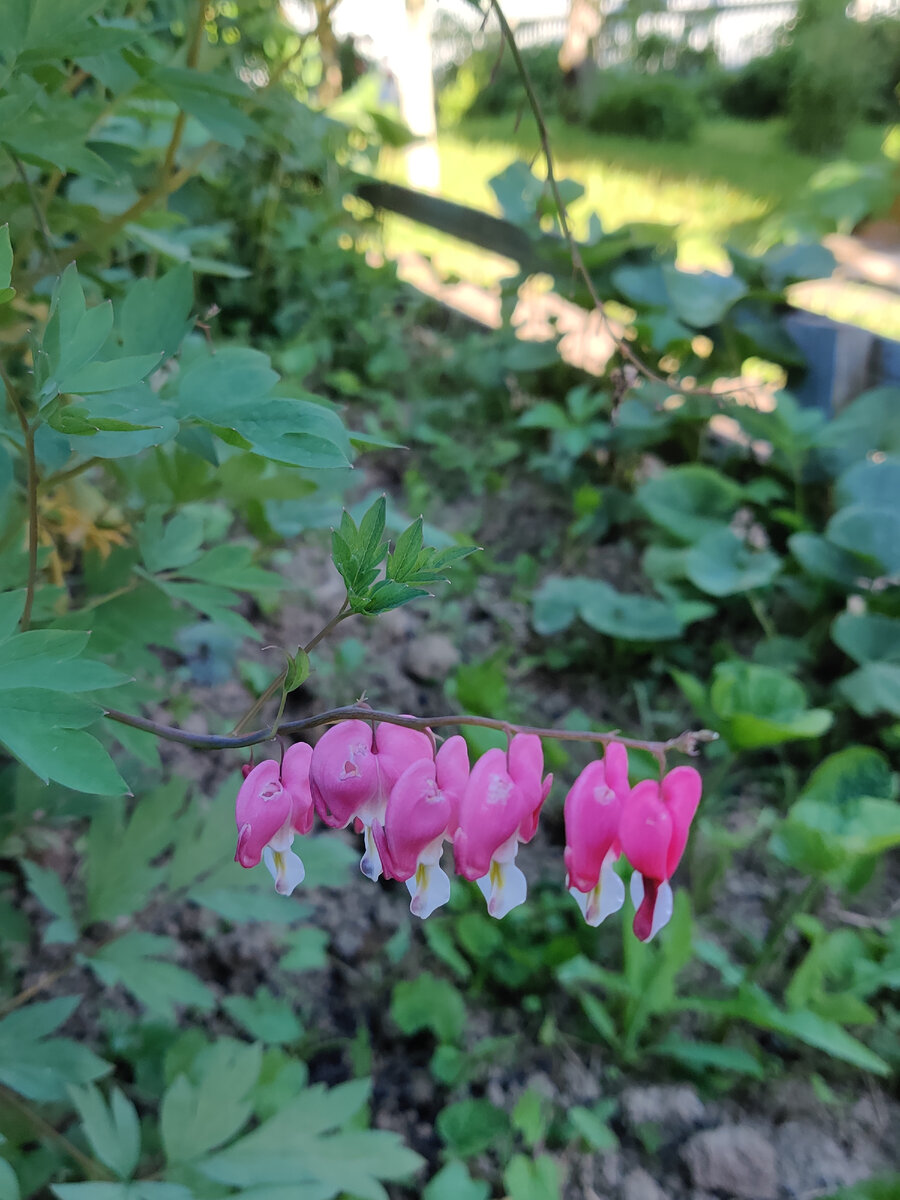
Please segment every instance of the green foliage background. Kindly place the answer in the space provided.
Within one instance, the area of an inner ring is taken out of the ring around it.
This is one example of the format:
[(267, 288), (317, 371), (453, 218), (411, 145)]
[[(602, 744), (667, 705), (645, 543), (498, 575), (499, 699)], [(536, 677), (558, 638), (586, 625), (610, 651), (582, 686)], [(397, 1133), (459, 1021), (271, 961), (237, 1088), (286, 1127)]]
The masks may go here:
[[(166, 709), (183, 725), (199, 709), (198, 688), (241, 678), (252, 702), (270, 681), (247, 645), (287, 605), (284, 546), (333, 527), (332, 559), (348, 596), (338, 615), (373, 616), (423, 596), (453, 564), (458, 590), (445, 619), (458, 641), (473, 606), (510, 605), (531, 622), (496, 621), (490, 653), (463, 662), (441, 681), (450, 706), (507, 720), (533, 719), (554, 686), (569, 698), (556, 722), (667, 737), (700, 723), (721, 735), (704, 764), (706, 800), (683, 872), (671, 929), (650, 947), (615, 929), (586, 930), (555, 879), (499, 927), (463, 885), (415, 943), (405, 927), (366, 961), (360, 987), (410, 1057), (426, 1055), (435, 1118), (425, 1197), (485, 1197), (493, 1184), (517, 1200), (560, 1195), (563, 1153), (612, 1153), (618, 1145), (615, 1086), (594, 1105), (555, 1106), (531, 1089), (508, 1112), (484, 1096), (487, 1071), (533, 1044), (556, 1056), (600, 1046), (617, 1078), (690, 1078), (714, 1094), (741, 1093), (793, 1070), (817, 1073), (823, 1095), (853, 1087), (858, 1072), (896, 1079), (900, 924), (887, 896), (900, 822), (892, 760), (900, 743), (898, 390), (878, 387), (829, 420), (774, 387), (761, 407), (610, 373), (599, 381), (561, 362), (554, 346), (458, 329), (363, 254), (374, 228), (357, 194), (385, 143), (403, 144), (405, 133), (361, 85), (328, 114), (314, 106), (321, 58), (265, 1), (2, 0), (0, 314), (5, 405), (0, 413), (0, 903), (5, 921), (0, 1004), (0, 1197), (55, 1195), (64, 1200), (381, 1197), (424, 1167), (423, 1157), (374, 1122), (372, 1031), (363, 1022), (344, 1040), (344, 1078), (310, 1082), (323, 1050), (301, 1000), (305, 979), (334, 965), (329, 935), (306, 900), (287, 903), (231, 862), (236, 774), (210, 789), (187, 777), (147, 733), (103, 719), (105, 709)], [(757, 257), (731, 250), (732, 275), (680, 271), (670, 229), (594, 226), (581, 251), (595, 287), (619, 303), (640, 354), (711, 383), (755, 354), (799, 380), (800, 362), (779, 321), (787, 284), (829, 272), (831, 260), (818, 244), (778, 246)], [(253, 990), (235, 991), (199, 970), (164, 914), (201, 912), (211, 942), (242, 936), (276, 947), (279, 966)], [(517, 162), (491, 182), (501, 210), (546, 272), (571, 280), (571, 256), (549, 233), (556, 204), (543, 179)], [(545, 520), (533, 539), (484, 538), (511, 478), (526, 483)], [(310, 888), (348, 886), (348, 846), (327, 836), (304, 849)], [(741, 869), (772, 885), (762, 929), (729, 911), (726, 884)], [(349, 469), (363, 450), (396, 467), (393, 504), (362, 495)], [(335, 688), (361, 688), (350, 641), (321, 670)], [(305, 681), (309, 662), (290, 646), (281, 702)], [(563, 779), (584, 759), (547, 746)], [(505, 1033), (499, 1015), (514, 1006), (522, 1027)], [(656, 768), (635, 754), (635, 778)], [(604, 552), (628, 567), (607, 573)]]

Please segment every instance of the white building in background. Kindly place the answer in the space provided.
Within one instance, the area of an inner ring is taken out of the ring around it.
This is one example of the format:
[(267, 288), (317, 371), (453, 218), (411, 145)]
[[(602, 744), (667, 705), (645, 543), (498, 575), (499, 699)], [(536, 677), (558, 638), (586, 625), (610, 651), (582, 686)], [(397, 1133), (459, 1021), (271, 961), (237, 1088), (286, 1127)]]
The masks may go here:
[[(601, 60), (611, 64), (626, 58), (634, 31), (641, 37), (655, 31), (677, 39), (686, 37), (696, 50), (712, 45), (721, 63), (734, 68), (771, 49), (779, 31), (794, 18), (798, 0), (662, 0), (661, 11), (643, 13), (634, 24), (617, 15), (623, 7), (623, 0), (600, 0), (605, 23)], [(337, 37), (354, 37), (365, 55), (389, 67), (396, 74), (397, 59), (404, 53), (405, 0), (339, 0), (332, 19)], [(432, 0), (432, 62), (435, 70), (463, 59), (487, 32), (496, 32), (496, 21), (492, 17), (485, 21), (467, 0)], [(550, 44), (563, 41), (569, 4), (567, 0), (504, 0), (503, 9), (516, 31), (520, 45)], [(856, 0), (850, 7), (861, 19), (900, 12), (900, 0)], [(311, 30), (315, 25), (313, 4), (308, 0), (283, 0), (283, 7), (297, 28)]]

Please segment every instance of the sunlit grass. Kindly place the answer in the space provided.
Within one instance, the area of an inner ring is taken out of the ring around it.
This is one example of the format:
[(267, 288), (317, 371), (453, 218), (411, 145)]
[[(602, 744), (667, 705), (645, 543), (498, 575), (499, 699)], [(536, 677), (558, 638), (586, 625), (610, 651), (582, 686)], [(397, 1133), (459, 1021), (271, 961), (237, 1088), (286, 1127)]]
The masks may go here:
[[(606, 230), (631, 222), (658, 222), (678, 227), (679, 260), (686, 266), (721, 268), (725, 262), (722, 246), (730, 240), (752, 247), (762, 221), (772, 213), (795, 204), (810, 177), (824, 164), (821, 160), (798, 154), (786, 144), (781, 123), (718, 119), (705, 122), (694, 142), (681, 144), (600, 135), (556, 121), (548, 123), (559, 174), (575, 179), (585, 187), (585, 195), (570, 207), (576, 233), (584, 235), (590, 213), (597, 213)], [(443, 196), (494, 212), (500, 211), (487, 181), (515, 160), (536, 161), (535, 169), (541, 172), (538, 135), (525, 115), (517, 125), (514, 117), (472, 121), (439, 135)], [(401, 218), (386, 216), (384, 226), (385, 247), (392, 256), (412, 249), (431, 257), (439, 273), (488, 285), (509, 271), (507, 262)], [(882, 131), (872, 126), (858, 128), (847, 147), (846, 156), (862, 161), (877, 159)], [(385, 178), (403, 180), (403, 159), (395, 152), (385, 155), (381, 169)]]

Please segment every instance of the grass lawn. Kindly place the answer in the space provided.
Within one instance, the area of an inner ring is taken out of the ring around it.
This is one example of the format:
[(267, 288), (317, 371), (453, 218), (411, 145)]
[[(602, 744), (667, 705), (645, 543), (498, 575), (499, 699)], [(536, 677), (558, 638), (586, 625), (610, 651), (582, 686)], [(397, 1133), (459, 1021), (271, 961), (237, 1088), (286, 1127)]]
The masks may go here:
[[(632, 221), (653, 221), (679, 226), (679, 257), (686, 266), (722, 267), (724, 260), (721, 246), (730, 238), (751, 246), (763, 219), (780, 208), (791, 206), (824, 160), (800, 155), (786, 144), (781, 121), (752, 122), (721, 118), (705, 122), (693, 143), (677, 144), (598, 134), (551, 119), (548, 123), (559, 175), (572, 177), (586, 188), (585, 196), (572, 206), (571, 213), (577, 232), (585, 233), (589, 214), (596, 212), (607, 230)], [(517, 158), (540, 160), (538, 136), (527, 114), (516, 124), (515, 117), (472, 120), (439, 135), (443, 196), (498, 212), (488, 180)], [(389, 254), (415, 249), (432, 257), (442, 274), (456, 274), (476, 282), (493, 282), (508, 270), (504, 260), (471, 250), (456, 240), (430, 232), (403, 218), (387, 217), (383, 231)], [(878, 159), (884, 130), (867, 125), (856, 130), (843, 156), (864, 162)], [(382, 170), (385, 178), (403, 180), (403, 160), (396, 151), (384, 155)]]

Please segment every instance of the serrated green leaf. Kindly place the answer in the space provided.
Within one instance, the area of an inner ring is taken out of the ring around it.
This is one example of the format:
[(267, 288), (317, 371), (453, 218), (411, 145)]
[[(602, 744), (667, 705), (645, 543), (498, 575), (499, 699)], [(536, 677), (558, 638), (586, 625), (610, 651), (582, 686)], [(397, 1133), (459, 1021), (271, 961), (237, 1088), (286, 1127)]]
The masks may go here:
[[(162, 957), (173, 953), (177, 947), (170, 939), (138, 931), (131, 931), (109, 943), (84, 961), (107, 987), (122, 985), (153, 1016), (168, 1022), (175, 1020), (175, 1006), (208, 1011), (214, 1007), (215, 1000), (212, 993), (193, 973)], [(145, 881), (138, 879), (139, 887)]]
[(458, 1161), (450, 1161), (431, 1180), (423, 1192), (423, 1200), (487, 1200), (490, 1194), (490, 1187), (485, 1181), (472, 1179), (464, 1164)]
[(370, 506), (360, 522), (358, 540), (355, 555), (363, 567), (370, 569), (377, 566), (382, 562), (388, 547), (383, 538), (386, 520), (386, 498), (382, 496)]
[(0, 1020), (0, 1048), (6, 1057), (20, 1044), (25, 1041), (41, 1039), (54, 1032), (69, 1019), (83, 1000), (80, 995), (54, 997), (52, 1000), (33, 1003), (19, 1008)]
[(518, 1153), (512, 1157), (504, 1173), (504, 1183), (510, 1200), (559, 1200), (561, 1193), (561, 1181), (560, 1170), (554, 1160), (547, 1155), (542, 1155), (532, 1159)]
[(78, 933), (67, 892), (62, 882), (56, 872), (28, 860), (22, 860), (22, 866), (29, 889), (39, 902), (54, 915), (55, 919), (44, 932), (42, 941), (46, 944), (62, 943), (69, 944), (77, 940)]
[(88, 914), (91, 920), (109, 920), (138, 911), (164, 876), (164, 868), (150, 864), (170, 845), (177, 835), (175, 815), (183, 805), (186, 792), (186, 782), (176, 779), (144, 796), (136, 803), (129, 819), (125, 821), (119, 806), (105, 805), (93, 818), (88, 836), (86, 861), (87, 865), (86, 893)]
[(388, 558), (386, 570), (386, 575), (389, 580), (405, 581), (408, 574), (414, 567), (423, 545), (423, 517), (419, 516), (397, 539), (395, 548)]
[(98, 718), (100, 709), (83, 701), (54, 692), (23, 688), (0, 692), (0, 740), (12, 754), (44, 781), (53, 780), (77, 791), (109, 796), (128, 794), (128, 788), (103, 746), (83, 729)]
[(363, 1199), (382, 1200), (384, 1194), (378, 1179), (397, 1180), (406, 1178), (422, 1164), (419, 1156), (405, 1149), (394, 1134), (365, 1130), (349, 1133), (333, 1132), (350, 1120), (365, 1103), (370, 1089), (368, 1080), (358, 1080), (327, 1090), (320, 1085), (307, 1088), (256, 1129), (221, 1152), (197, 1165), (208, 1178), (238, 1187), (299, 1184), (319, 1182), (332, 1184), (335, 1194), (346, 1191)]
[(184, 567), (199, 558), (205, 531), (204, 519), (200, 514), (187, 510), (179, 511), (167, 521), (163, 522), (163, 513), (157, 508), (150, 508), (137, 532), (138, 540), (144, 563), (148, 570), (155, 573)]
[(131, 286), (119, 312), (119, 326), (125, 354), (129, 356), (152, 354), (171, 356), (177, 352), (190, 327), (190, 313), (193, 300), (193, 283), (191, 269), (186, 263), (173, 268), (157, 279), (140, 278)]
[(229, 996), (223, 1002), (223, 1006), (230, 1016), (254, 1038), (267, 1045), (282, 1045), (297, 1041), (302, 1035), (304, 1029), (293, 1008), (287, 1001), (278, 999), (269, 989), (259, 988), (253, 997), (241, 996)]
[(427, 590), (388, 580), (383, 580), (373, 585), (364, 601), (365, 606), (357, 610), (372, 615), (383, 613), (401, 606), (415, 599), (429, 594)]
[(393, 990), (391, 1002), (391, 1016), (402, 1032), (408, 1035), (424, 1029), (431, 1030), (442, 1042), (454, 1042), (460, 1038), (466, 1019), (466, 1008), (462, 997), (454, 985), (427, 972), (422, 972), (414, 979), (397, 983)]
[[(213, 1149), (232, 1138), (246, 1123), (252, 1114), (250, 1094), (258, 1079), (262, 1062), (262, 1051), (260, 1046), (243, 1044), (230, 1039), (221, 1039), (200, 1053), (192, 1066), (190, 1078), (180, 1074), (163, 1096), (160, 1112), (161, 1135), (167, 1160), (171, 1163), (195, 1162)], [(264, 1182), (260, 1179), (247, 1182)]]
[(66, 1099), (68, 1086), (89, 1083), (110, 1071), (110, 1066), (85, 1047), (67, 1038), (49, 1036), (65, 1022), (80, 1002), (80, 997), (61, 997), (23, 1007), (0, 1021), (0, 1082), (30, 1099), (40, 1101), (54, 1101)]
[(97, 1087), (71, 1088), (69, 1095), (81, 1119), (82, 1128), (95, 1156), (122, 1179), (129, 1179), (137, 1165), (140, 1154), (140, 1123), (134, 1106), (117, 1087), (112, 1090), (109, 1108)]
[(472, 1157), (486, 1150), (509, 1133), (509, 1119), (506, 1113), (485, 1099), (468, 1099), (446, 1105), (437, 1116), (436, 1129), (450, 1151), (464, 1159)]
[[(36, 630), (12, 636), (0, 644), (0, 694), (11, 689), (46, 689), (55, 692), (86, 692), (115, 687), (128, 682), (129, 678), (103, 663), (80, 658), (88, 642), (88, 633), (65, 630)], [(88, 725), (93, 717), (83, 722)]]

